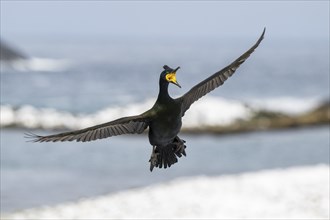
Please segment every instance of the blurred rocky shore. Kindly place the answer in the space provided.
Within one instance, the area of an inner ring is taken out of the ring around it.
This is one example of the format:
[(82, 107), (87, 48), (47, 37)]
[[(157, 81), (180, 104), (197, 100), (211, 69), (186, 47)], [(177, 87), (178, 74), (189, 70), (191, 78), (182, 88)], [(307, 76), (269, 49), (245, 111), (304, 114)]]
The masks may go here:
[(312, 126), (329, 125), (330, 121), (330, 101), (326, 101), (320, 105), (316, 108), (310, 111), (301, 114), (295, 115), (286, 114), (281, 112), (267, 111), (266, 110), (254, 112), (252, 117), (246, 120), (238, 120), (234, 122), (229, 125), (219, 126), (206, 126), (190, 128), (184, 128), (181, 132), (197, 134), (202, 133), (224, 134), (244, 132), (258, 131), (280, 129), (285, 129), (303, 127)]

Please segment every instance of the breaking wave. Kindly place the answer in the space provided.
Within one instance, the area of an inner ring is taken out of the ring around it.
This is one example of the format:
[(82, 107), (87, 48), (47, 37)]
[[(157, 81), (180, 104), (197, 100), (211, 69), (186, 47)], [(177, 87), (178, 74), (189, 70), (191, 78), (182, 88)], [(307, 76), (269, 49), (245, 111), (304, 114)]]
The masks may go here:
[[(14, 69), (12, 70), (23, 72), (30, 71), (34, 71), (38, 72), (40, 71), (51, 72), (62, 71), (66, 69), (70, 66), (70, 62), (68, 60), (60, 59), (41, 58), (35, 57), (30, 57), (32, 58), (24, 59), (17, 59), (9, 61), (1, 61), (2, 66), (1, 69), (4, 70), (9, 70)], [(0, 72), (4, 72), (6, 71), (2, 71)]]
[[(239, 120), (247, 120), (258, 112), (263, 111), (282, 113), (290, 115), (295, 115), (304, 113), (312, 110), (319, 106), (321, 102), (315, 99), (280, 98), (263, 100), (251, 100), (245, 103), (240, 101), (213, 97), (211, 96), (203, 99), (197, 102), (188, 110), (183, 119), (183, 128), (193, 128), (203, 126), (222, 126), (229, 125)], [(113, 120), (125, 116), (140, 114), (152, 107), (154, 100), (146, 100), (145, 102), (132, 104), (125, 106), (112, 106), (101, 110), (92, 114), (75, 114), (50, 108), (37, 108), (33, 106), (27, 105), (16, 107), (9, 105), (0, 105), (1, 120), (0, 127), (7, 127), (33, 128), (52, 129), (79, 129)]]

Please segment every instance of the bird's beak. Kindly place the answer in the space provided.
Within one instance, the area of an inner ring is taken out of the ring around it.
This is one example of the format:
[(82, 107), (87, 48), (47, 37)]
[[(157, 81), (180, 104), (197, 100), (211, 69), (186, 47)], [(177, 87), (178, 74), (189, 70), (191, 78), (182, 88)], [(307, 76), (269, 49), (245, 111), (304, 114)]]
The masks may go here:
[(166, 75), (166, 77), (167, 81), (174, 84), (180, 88), (181, 88), (180, 84), (177, 82), (176, 77), (176, 73), (179, 68), (180, 70), (180, 67), (177, 67), (173, 72)]

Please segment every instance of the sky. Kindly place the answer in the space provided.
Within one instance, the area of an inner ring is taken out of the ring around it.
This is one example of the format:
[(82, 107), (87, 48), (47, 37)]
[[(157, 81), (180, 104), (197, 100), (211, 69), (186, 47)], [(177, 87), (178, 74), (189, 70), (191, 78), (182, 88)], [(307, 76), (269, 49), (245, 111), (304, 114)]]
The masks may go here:
[(268, 35), (281, 38), (294, 38), (329, 39), (329, 1), (196, 1), (114, 1), (11, 1), (1, 0), (1, 37), (8, 39), (26, 35), (47, 36), (116, 36), (165, 37), (173, 38), (178, 37), (226, 37), (239, 36), (254, 37), (266, 26)]

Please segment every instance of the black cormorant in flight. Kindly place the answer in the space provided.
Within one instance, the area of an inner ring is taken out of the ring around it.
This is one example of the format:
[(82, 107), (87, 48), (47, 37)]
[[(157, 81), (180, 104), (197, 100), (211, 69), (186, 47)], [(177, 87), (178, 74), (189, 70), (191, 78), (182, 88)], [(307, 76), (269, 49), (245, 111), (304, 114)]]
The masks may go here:
[(176, 73), (179, 67), (173, 69), (165, 65), (164, 70), (160, 75), (159, 86), (160, 87), (158, 97), (153, 107), (149, 110), (137, 116), (124, 117), (113, 121), (98, 125), (79, 130), (67, 132), (46, 136), (42, 136), (30, 134), (34, 142), (47, 142), (70, 141), (84, 142), (96, 140), (124, 134), (139, 134), (149, 127), (149, 141), (152, 146), (152, 152), (150, 160), (150, 172), (154, 167), (165, 168), (169, 167), (178, 161), (178, 157), (186, 156), (185, 147), (185, 141), (181, 139), (177, 136), (180, 131), (182, 124), (182, 118), (191, 105), (200, 98), (221, 85), (230, 77), (232, 76), (237, 69), (254, 51), (258, 47), (264, 36), (265, 28), (262, 34), (256, 43), (252, 47), (233, 62), (221, 70), (215, 73), (203, 81), (199, 83), (182, 96), (175, 99), (171, 98), (168, 92), (169, 82), (181, 87), (176, 79)]

